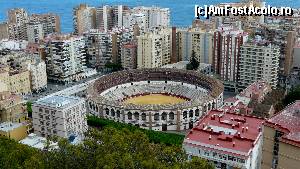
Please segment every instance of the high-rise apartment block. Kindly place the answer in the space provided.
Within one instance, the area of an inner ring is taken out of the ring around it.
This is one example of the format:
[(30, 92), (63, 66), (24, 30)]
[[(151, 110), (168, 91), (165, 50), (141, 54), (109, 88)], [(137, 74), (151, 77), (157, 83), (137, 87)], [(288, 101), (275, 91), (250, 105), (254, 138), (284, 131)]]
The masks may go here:
[(28, 63), (28, 65), (27, 69), (29, 70), (30, 74), (31, 88), (32, 92), (38, 92), (46, 89), (47, 87), (47, 80), (46, 65), (44, 61), (40, 59), (36, 59)]
[(73, 9), (73, 21), (75, 34), (77, 34), (81, 35), (85, 32), (89, 31), (91, 29), (95, 29), (96, 27), (96, 8), (92, 7), (87, 6), (89, 5), (84, 4), (80, 4), (79, 6)]
[(101, 69), (105, 68), (106, 63), (111, 61), (112, 55), (112, 40), (110, 34), (107, 33), (103, 31), (97, 30), (99, 29), (95, 29), (93, 30), (89, 30), (91, 31), (85, 33), (84, 36), (87, 49), (87, 62), (88, 66), (94, 68)]
[(232, 90), (236, 90), (238, 78), (238, 73), (240, 53), (240, 48), (242, 44), (246, 41), (247, 41), (248, 35), (247, 33), (239, 29), (238, 29), (231, 27), (219, 27), (217, 31), (214, 33), (213, 48), (213, 63), (212, 65), (215, 72), (219, 77), (220, 75), (220, 79), (224, 81), (224, 85), (225, 89)]
[(238, 88), (243, 89), (253, 83), (257, 81), (262, 80), (266, 82), (272, 86), (272, 88), (276, 88), (278, 81), (279, 63), (280, 51), (279, 47), (270, 43), (266, 41), (257, 39), (255, 41), (243, 44), (240, 49), (239, 70)]
[(30, 17), (28, 14), (24, 9), (20, 8), (15, 8), (17, 9), (12, 9), (8, 11), (8, 19), (7, 23), (2, 23), (0, 26), (0, 40), (2, 35), (2, 37), (8, 37), (9, 39), (18, 40), (27, 40), (31, 42), (38, 42), (38, 40), (44, 38), (44, 36), (54, 33), (60, 33), (60, 19), (58, 15), (50, 13), (46, 14), (32, 14)]
[(198, 28), (192, 28), (190, 29), (185, 29), (177, 30), (177, 36), (178, 56), (181, 61), (189, 61), (191, 57), (193, 52), (195, 52), (195, 59), (201, 63), (205, 63), (212, 64), (212, 60), (213, 42), (213, 32), (211, 32)]
[(121, 64), (124, 69), (136, 69), (137, 65), (137, 46), (136, 44), (132, 42), (133, 43), (128, 43), (124, 44), (121, 48)]
[(8, 28), (9, 38), (12, 39), (18, 40), (20, 39), (25, 40), (27, 39), (26, 24), (28, 21), (28, 13), (22, 8), (16, 8), (8, 11)]
[(142, 30), (146, 30), (151, 29), (157, 27), (169, 27), (170, 25), (170, 12), (169, 8), (149, 7), (139, 6), (131, 9), (124, 17), (124, 26), (131, 26), (137, 23)]
[(87, 68), (86, 63), (86, 58), (85, 43), (84, 38), (80, 36), (60, 35), (49, 36), (46, 40), (46, 54), (47, 52), (46, 61), (48, 79), (54, 81), (64, 83), (68, 83), (72, 81), (76, 81), (84, 78), (83, 74)]
[(164, 65), (168, 64), (171, 62), (172, 40), (172, 30), (167, 28), (162, 28), (164, 29), (158, 29), (147, 32), (139, 36), (138, 37), (138, 42), (137, 63), (137, 68), (153, 68), (160, 67)]
[(44, 35), (46, 36), (50, 34), (56, 33), (60, 33), (61, 32), (60, 27), (60, 17), (56, 14), (50, 13), (46, 13), (48, 14), (32, 14), (30, 17), (30, 22), (37, 23), (38, 23), (42, 24)]
[(105, 5), (96, 9), (96, 28), (98, 29), (102, 29), (106, 31), (110, 30), (114, 27), (122, 27), (124, 23), (123, 20), (124, 13), (125, 15), (129, 9), (127, 6), (120, 5), (116, 6), (111, 6)]
[(36, 22), (36, 23), (31, 22), (27, 24), (27, 37), (29, 42), (33, 43), (37, 43), (44, 38), (44, 34), (43, 25), (40, 23)]
[(8, 24), (5, 22), (1, 23), (0, 24), (0, 40), (4, 39), (8, 39), (9, 37), (8, 28)]
[(67, 138), (79, 136), (79, 137), (83, 137), (85, 132), (87, 131), (86, 110), (85, 100), (81, 98), (77, 97), (67, 96), (52, 96), (50, 97), (43, 98), (34, 103), (32, 107), (33, 125), (35, 134), (43, 137), (56, 136)]
[(133, 30), (128, 28), (115, 28), (110, 31), (109, 32), (110, 35), (112, 40), (112, 62), (115, 63), (121, 63), (121, 49), (123, 45), (128, 43), (132, 41), (133, 39)]

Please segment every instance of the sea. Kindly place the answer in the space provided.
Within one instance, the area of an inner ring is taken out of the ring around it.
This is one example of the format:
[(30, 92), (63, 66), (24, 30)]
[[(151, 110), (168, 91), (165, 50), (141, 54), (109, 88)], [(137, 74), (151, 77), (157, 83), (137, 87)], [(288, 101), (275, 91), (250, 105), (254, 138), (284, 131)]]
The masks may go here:
[[(240, 0), (84, 0), (20, 0), (0, 0), (0, 22), (6, 21), (7, 17), (7, 13), (8, 9), (15, 8), (23, 8), (27, 10), (29, 14), (36, 13), (47, 13), (49, 12), (58, 14), (61, 18), (61, 28), (63, 33), (73, 32), (72, 9), (81, 3), (86, 3), (90, 5), (95, 7), (105, 5), (126, 5), (130, 7), (139, 6), (157, 6), (161, 7), (170, 8), (171, 12), (171, 24), (175, 26), (182, 27), (189, 26), (194, 18), (194, 9), (195, 5), (214, 5), (219, 3), (230, 2), (237, 2)], [(282, 6), (296, 8), (300, 8), (300, 0), (265, 0), (267, 6), (268, 5), (282, 7)]]

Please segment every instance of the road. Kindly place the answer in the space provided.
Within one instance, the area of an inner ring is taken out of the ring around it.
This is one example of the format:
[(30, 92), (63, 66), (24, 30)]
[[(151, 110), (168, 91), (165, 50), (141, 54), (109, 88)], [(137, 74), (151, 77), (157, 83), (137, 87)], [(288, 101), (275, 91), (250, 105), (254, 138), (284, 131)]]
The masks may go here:
[(90, 84), (100, 77), (106, 75), (102, 73), (98, 73), (95, 75), (77, 82), (75, 82), (68, 84), (65, 85), (53, 83), (48, 83), (47, 88), (45, 91), (38, 93), (31, 94), (24, 96), (24, 98), (25, 100), (33, 102), (41, 98), (46, 97), (50, 97), (56, 95), (73, 95), (75, 94), (86, 90)]

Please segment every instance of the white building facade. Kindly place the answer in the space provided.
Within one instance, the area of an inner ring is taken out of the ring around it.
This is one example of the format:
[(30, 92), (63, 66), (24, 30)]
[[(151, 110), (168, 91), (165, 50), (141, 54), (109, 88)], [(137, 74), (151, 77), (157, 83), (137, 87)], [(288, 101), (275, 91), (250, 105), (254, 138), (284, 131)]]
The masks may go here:
[(38, 135), (43, 137), (56, 136), (67, 138), (71, 136), (78, 136), (83, 137), (85, 132), (87, 131), (86, 112), (86, 107), (85, 100), (81, 98), (77, 97), (67, 96), (53, 96), (49, 97), (43, 98), (34, 103), (32, 107), (33, 113), (32, 112), (34, 133)]
[(239, 69), (239, 76), (238, 85), (239, 89), (243, 89), (255, 82), (261, 80), (265, 81), (273, 87), (271, 88), (276, 88), (278, 81), (280, 50), (277, 46), (271, 44), (247, 43), (243, 45), (242, 44), (241, 49)]
[(137, 68), (153, 68), (160, 67), (164, 65), (169, 64), (171, 60), (172, 38), (172, 33), (171, 29), (164, 29), (156, 30), (149, 32), (148, 32), (140, 36), (138, 36), (138, 42), (137, 63)]
[(29, 63), (27, 67), (30, 73), (31, 88), (32, 92), (38, 92), (43, 90), (47, 88), (47, 80), (46, 65), (44, 61), (39, 60), (35, 60), (33, 63)]

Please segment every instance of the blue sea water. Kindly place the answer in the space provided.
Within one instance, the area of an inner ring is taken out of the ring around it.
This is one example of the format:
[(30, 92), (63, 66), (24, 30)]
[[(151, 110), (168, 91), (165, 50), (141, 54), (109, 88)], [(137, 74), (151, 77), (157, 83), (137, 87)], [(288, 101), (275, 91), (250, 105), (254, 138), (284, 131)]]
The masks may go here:
[[(194, 5), (211, 5), (223, 2), (236, 2), (240, 0), (0, 0), (0, 22), (5, 21), (7, 17), (7, 9), (19, 7), (24, 8), (30, 13), (45, 13), (50, 12), (59, 14), (61, 18), (61, 24), (62, 32), (72, 32), (73, 28), (72, 23), (72, 8), (81, 3), (86, 3), (92, 6), (110, 5), (114, 5), (121, 4), (131, 6), (137, 6), (141, 5), (146, 6), (157, 6), (166, 7), (170, 8), (171, 12), (171, 24), (178, 26), (186, 26), (190, 25), (194, 16)], [(267, 5), (276, 6), (287, 6), (295, 8), (300, 8), (300, 0), (266, 0)]]

